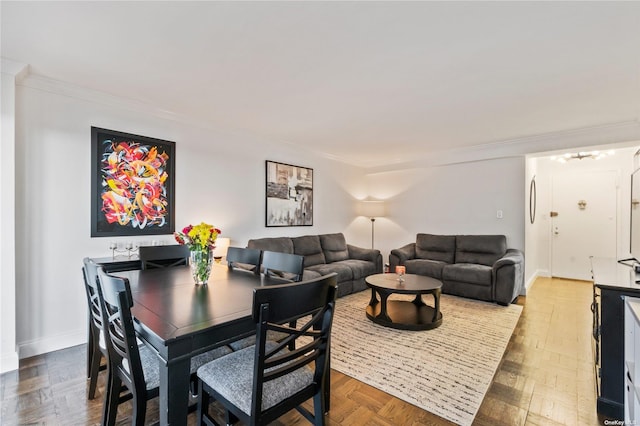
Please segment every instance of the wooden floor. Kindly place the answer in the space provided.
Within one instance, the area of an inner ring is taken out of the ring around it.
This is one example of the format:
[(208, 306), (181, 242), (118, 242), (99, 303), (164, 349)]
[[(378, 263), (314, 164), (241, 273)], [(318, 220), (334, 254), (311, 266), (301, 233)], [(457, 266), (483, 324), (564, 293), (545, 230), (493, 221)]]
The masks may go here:
[[(589, 282), (539, 278), (531, 288), (526, 298), (521, 297), (518, 303), (525, 307), (490, 388), (477, 414), (474, 425), (603, 425), (604, 419), (597, 418), (593, 359), (590, 339), (591, 323), (590, 307), (592, 288)], [(86, 401), (85, 352), (83, 345), (22, 360), (19, 370), (2, 375), (0, 385), (1, 410), (0, 425), (25, 424), (71, 425), (100, 424), (104, 381), (102, 377), (97, 399)], [(446, 425), (447, 421), (342, 374), (332, 370), (332, 401), (327, 423), (333, 425)], [(276, 425), (309, 424), (298, 414), (294, 412), (280, 418)], [(148, 405), (147, 418), (149, 424), (158, 420), (157, 405), (153, 402)], [(120, 407), (118, 424), (128, 424), (129, 402)], [(192, 414), (188, 424), (196, 424)]]

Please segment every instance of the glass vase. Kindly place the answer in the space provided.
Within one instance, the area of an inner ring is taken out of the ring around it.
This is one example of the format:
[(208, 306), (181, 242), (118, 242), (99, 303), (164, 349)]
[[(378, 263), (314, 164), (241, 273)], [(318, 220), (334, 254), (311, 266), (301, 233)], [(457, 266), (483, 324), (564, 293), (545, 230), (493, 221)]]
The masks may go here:
[(206, 249), (202, 249), (198, 250), (190, 250), (190, 267), (195, 284), (207, 284), (211, 272), (212, 250)]

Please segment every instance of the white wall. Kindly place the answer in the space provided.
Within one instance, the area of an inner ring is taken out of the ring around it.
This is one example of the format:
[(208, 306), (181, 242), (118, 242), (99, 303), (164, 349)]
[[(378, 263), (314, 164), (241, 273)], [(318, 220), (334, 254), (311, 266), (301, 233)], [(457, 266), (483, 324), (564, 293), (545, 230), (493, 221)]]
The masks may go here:
[[(233, 245), (245, 245), (249, 238), (280, 235), (298, 235), (345, 231), (348, 243), (366, 241), (369, 222), (354, 217), (354, 198), (363, 192), (364, 176), (360, 169), (329, 160), (283, 145), (276, 145), (256, 138), (228, 134), (167, 119), (124, 100), (107, 99), (95, 94), (32, 77), (17, 87), (16, 142), (16, 233), (18, 237), (16, 245), (16, 337), (21, 358), (85, 342), (86, 328), (86, 304), (81, 274), (82, 257), (108, 256), (109, 241), (149, 242), (150, 238), (90, 238), (90, 126), (97, 126), (176, 142), (176, 226), (180, 228), (190, 223), (206, 221), (220, 228)], [(264, 227), (265, 163), (267, 159), (314, 168), (314, 227), (268, 228)], [(152, 237), (171, 243), (172, 236)]]
[(615, 155), (599, 160), (586, 159), (582, 160), (571, 160), (564, 164), (551, 160), (551, 156), (535, 157), (527, 158), (527, 179), (535, 173), (537, 185), (538, 205), (535, 225), (526, 224), (527, 245), (526, 282), (530, 285), (537, 276), (548, 276), (552, 275), (551, 260), (551, 245), (552, 223), (548, 213), (552, 210), (552, 182), (554, 177), (561, 176), (568, 172), (593, 172), (609, 170), (615, 171), (618, 176), (617, 199), (617, 258), (629, 257), (630, 207), (630, 176), (633, 170), (633, 156), (638, 147), (618, 147), (612, 146)]
[[(513, 157), (420, 168), (405, 169), (367, 174), (369, 196), (388, 201), (388, 217), (376, 220), (376, 247), (382, 250), (386, 258), (391, 250), (415, 241), (416, 233), (451, 234), (505, 234), (509, 247), (524, 250), (524, 199), (523, 182), (525, 178), (525, 157)], [(497, 219), (497, 210), (503, 211), (503, 219)]]

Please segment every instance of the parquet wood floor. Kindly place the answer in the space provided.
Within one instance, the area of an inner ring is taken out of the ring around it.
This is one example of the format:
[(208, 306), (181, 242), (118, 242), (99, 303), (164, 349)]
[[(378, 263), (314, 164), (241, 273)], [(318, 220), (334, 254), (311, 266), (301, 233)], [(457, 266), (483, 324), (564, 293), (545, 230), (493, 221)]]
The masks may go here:
[[(591, 325), (591, 283), (558, 279), (538, 278), (525, 298), (521, 297), (518, 303), (524, 306), (523, 313), (513, 334), (498, 370), (475, 419), (474, 425), (592, 425), (603, 424), (604, 420), (596, 415), (596, 398), (593, 359), (590, 337)], [(85, 350), (83, 345), (22, 360), (19, 370), (0, 376), (1, 424), (91, 425), (100, 423), (104, 378), (100, 381), (96, 400), (86, 401)], [(328, 425), (448, 425), (447, 421), (336, 371), (332, 371), (332, 394), (331, 409), (327, 419)], [(298, 414), (293, 412), (276, 421), (276, 425), (309, 424)], [(125, 403), (119, 408), (118, 424), (129, 424), (130, 403)], [(148, 406), (147, 419), (149, 423), (158, 422), (157, 405), (153, 401)], [(195, 418), (191, 413), (188, 424), (195, 424)]]

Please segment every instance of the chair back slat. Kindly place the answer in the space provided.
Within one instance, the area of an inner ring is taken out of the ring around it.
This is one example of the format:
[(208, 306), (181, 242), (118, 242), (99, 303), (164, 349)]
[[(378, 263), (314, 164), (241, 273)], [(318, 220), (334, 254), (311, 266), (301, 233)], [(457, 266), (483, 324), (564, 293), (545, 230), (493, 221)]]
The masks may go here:
[(100, 307), (97, 284), (97, 277), (98, 265), (89, 258), (83, 258), (83, 274), (91, 325), (95, 328), (98, 332), (102, 330), (102, 315)]
[(262, 250), (236, 247), (228, 247), (226, 258), (229, 269), (236, 270), (234, 269), (239, 269), (252, 272), (259, 275), (259, 267)]
[(185, 245), (168, 245), (166, 246), (143, 246), (139, 247), (139, 255), (142, 267), (142, 269), (149, 269), (171, 267), (175, 266), (188, 265), (190, 254), (189, 247)]
[(304, 256), (293, 254), (269, 251), (263, 251), (261, 266), (263, 267), (265, 275), (273, 274), (278, 275), (282, 275), (282, 273), (288, 273), (293, 274), (293, 281), (301, 281), (304, 268)]

